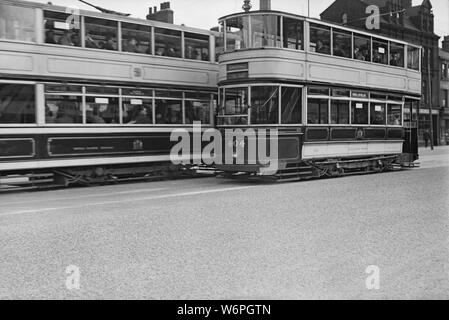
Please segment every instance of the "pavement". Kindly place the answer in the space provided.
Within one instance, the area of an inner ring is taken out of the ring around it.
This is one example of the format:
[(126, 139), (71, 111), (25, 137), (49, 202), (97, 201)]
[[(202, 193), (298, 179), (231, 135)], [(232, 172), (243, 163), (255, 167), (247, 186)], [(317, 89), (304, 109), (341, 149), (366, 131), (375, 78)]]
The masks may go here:
[[(39, 192), (25, 192), (0, 195), (0, 299), (449, 299), (449, 147), (438, 147), (433, 151), (421, 149), (420, 168), (379, 174), (279, 184), (248, 183), (212, 178), (131, 184)], [(79, 289), (68, 286), (66, 281), (74, 278), (66, 272), (69, 265), (79, 271)], [(379, 289), (367, 288), (373, 266), (378, 271)]]

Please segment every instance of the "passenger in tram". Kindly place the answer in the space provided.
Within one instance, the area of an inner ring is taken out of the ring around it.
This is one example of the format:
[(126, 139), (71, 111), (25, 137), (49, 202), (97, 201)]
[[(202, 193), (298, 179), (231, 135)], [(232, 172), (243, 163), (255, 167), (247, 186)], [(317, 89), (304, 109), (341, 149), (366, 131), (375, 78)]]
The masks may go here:
[(79, 34), (77, 33), (73, 33), (72, 37), (71, 38), (72, 42), (74, 46), (78, 46), (79, 47), (81, 43)]
[(170, 47), (168, 50), (166, 55), (170, 57), (177, 57), (177, 56), (176, 52), (174, 48)]
[(365, 56), (360, 48), (356, 47), (354, 51), (354, 55), (355, 59), (359, 60), (366, 61), (366, 57)]
[(54, 114), (50, 109), (50, 108), (47, 104), (45, 107), (45, 122), (48, 123), (55, 123), (55, 119)]
[(318, 53), (329, 54), (330, 52), (330, 50), (328, 46), (325, 46), (322, 40), (318, 40), (316, 44), (316, 52)]
[(161, 47), (157, 47), (156, 49), (156, 53), (155, 54), (159, 56), (165, 56), (165, 48)]
[(391, 54), (390, 65), (393, 66), (399, 66), (400, 64), (400, 54), (398, 53), (393, 53), (395, 54)]
[(64, 35), (60, 38), (59, 43), (61, 45), (68, 46), (72, 46), (76, 45), (72, 42), (73, 32), (70, 30), (69, 30), (64, 33)]
[(345, 51), (344, 51), (339, 43), (336, 43), (334, 47), (334, 54), (335, 56), (346, 57), (347, 55)]
[(105, 123), (104, 119), (100, 116), (99, 108), (98, 106), (94, 106), (93, 110), (87, 110), (86, 113), (86, 122), (89, 123), (103, 124)]
[(55, 35), (53, 30), (50, 30), (46, 31), (46, 38), (45, 42), (48, 44), (57, 44), (57, 43), (55, 39)]
[(85, 44), (87, 48), (91, 48), (98, 49), (101, 47), (95, 42), (90, 34), (86, 34)]
[(123, 47), (123, 51), (134, 53), (139, 53), (138, 43), (137, 39), (133, 37), (133, 38), (129, 39), (131, 40), (126, 41)]
[(201, 57), (202, 55), (202, 60), (205, 61), (209, 61), (210, 57), (209, 59), (209, 50), (207, 48), (203, 48), (202, 50)]
[(108, 50), (112, 50), (113, 51), (117, 50), (116, 44), (112, 36), (111, 35), (107, 35), (109, 36), (106, 36), (106, 40), (104, 49)]
[(63, 108), (59, 108), (58, 112), (57, 113), (56, 120), (54, 121), (55, 123), (64, 124), (68, 124), (75, 123), (74, 119), (68, 113), (68, 111)]
[(187, 45), (186, 52), (186, 58), (189, 59), (194, 59), (194, 56), (195, 52), (193, 47), (189, 45), (188, 47)]
[(148, 112), (147, 108), (143, 107), (139, 110), (139, 113), (134, 122), (136, 124), (152, 124), (151, 115), (148, 114)]

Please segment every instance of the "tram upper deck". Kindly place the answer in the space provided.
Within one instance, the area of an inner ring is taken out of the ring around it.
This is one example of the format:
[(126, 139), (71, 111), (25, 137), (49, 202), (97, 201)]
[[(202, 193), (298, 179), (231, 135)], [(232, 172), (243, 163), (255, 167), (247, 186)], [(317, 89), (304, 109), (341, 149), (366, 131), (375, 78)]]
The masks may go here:
[(66, 7), (16, 0), (0, 0), (0, 74), (1, 78), (33, 80), (91, 81), (95, 83), (103, 82), (120, 84), (127, 83), (170, 85), (209, 88), (216, 88), (218, 70), (215, 53), (215, 32), (159, 22), (81, 10), (77, 11)]
[(224, 54), (220, 56), (219, 86), (223, 86), (246, 80), (282, 80), (297, 83), (310, 83), (331, 84), (356, 88), (384, 90), (417, 96), (421, 96), (421, 48), (405, 42), (371, 34), (367, 32), (317, 20), (278, 11), (255, 11), (229, 15), (219, 19), (223, 29)]

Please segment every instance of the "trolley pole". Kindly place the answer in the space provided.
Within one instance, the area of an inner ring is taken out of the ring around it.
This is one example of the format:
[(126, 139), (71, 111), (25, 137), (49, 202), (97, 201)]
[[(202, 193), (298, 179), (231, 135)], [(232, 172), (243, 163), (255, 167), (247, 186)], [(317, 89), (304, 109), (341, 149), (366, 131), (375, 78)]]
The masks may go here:
[(430, 114), (430, 143), (431, 149), (433, 152), (434, 148), (434, 134), (433, 117), (432, 96), (432, 91), (431, 72), (430, 51), (431, 50), (427, 49), (427, 62), (428, 90), (428, 95)]

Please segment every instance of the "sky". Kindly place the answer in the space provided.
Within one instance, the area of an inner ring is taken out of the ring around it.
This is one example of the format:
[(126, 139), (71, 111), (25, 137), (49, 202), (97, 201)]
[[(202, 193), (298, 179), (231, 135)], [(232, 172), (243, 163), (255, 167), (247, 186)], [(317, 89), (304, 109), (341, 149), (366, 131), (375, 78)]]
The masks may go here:
[[(175, 23), (203, 29), (209, 29), (217, 25), (218, 18), (230, 14), (242, 11), (243, 0), (171, 0), (171, 7), (175, 14)], [(140, 18), (145, 18), (149, 7), (157, 6), (158, 10), (161, 2), (170, 1), (168, 0), (130, 0), (126, 1), (120, 0), (85, 0), (91, 3), (108, 9), (127, 13), (131, 13), (133, 17)], [(439, 36), (449, 35), (449, 0), (431, 0), (433, 7), (435, 18), (435, 31)], [(308, 0), (272, 0), (272, 9), (282, 11), (303, 15), (307, 15), (307, 4)], [(310, 0), (310, 12), (312, 17), (319, 18), (319, 14), (327, 8), (334, 0)], [(76, 0), (33, 0), (36, 2), (41, 2), (45, 3), (49, 1), (56, 5), (76, 7), (81, 9), (96, 10)], [(259, 6), (259, 0), (252, 0), (253, 10), (257, 10)], [(421, 0), (413, 0), (413, 5), (417, 5), (423, 2)]]

